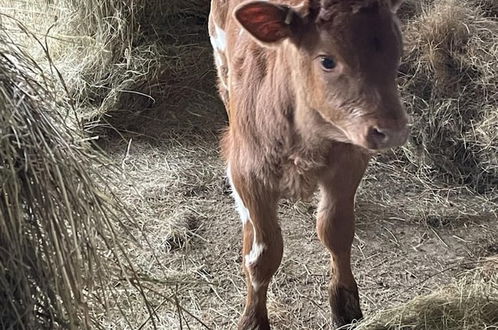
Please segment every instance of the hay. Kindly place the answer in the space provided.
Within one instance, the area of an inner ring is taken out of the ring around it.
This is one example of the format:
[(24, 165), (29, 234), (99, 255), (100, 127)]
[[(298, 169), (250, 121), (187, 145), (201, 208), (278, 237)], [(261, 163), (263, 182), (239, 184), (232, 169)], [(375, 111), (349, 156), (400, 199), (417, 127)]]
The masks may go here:
[(402, 75), (400, 81), (406, 104), (413, 118), (413, 129), (410, 143), (398, 156), (407, 164), (412, 164), (411, 171), (419, 172), (433, 180), (445, 183), (469, 186), (481, 194), (495, 189), (498, 183), (498, 118), (496, 114), (498, 110), (498, 43), (498, 26), (496, 1), (486, 1), (427, 0), (421, 3), (408, 2), (404, 12), (405, 26), (406, 53), (401, 68)]
[(119, 246), (117, 226), (124, 230), (122, 219), (126, 219), (126, 215), (115, 201), (102, 193), (105, 185), (98, 173), (98, 167), (103, 165), (104, 159), (97, 152), (89, 151), (88, 144), (78, 132), (68, 126), (61, 107), (68, 109), (69, 105), (58, 101), (49, 76), (17, 46), (9, 38), (5, 32), (0, 32), (0, 39), (0, 286), (0, 329), (12, 329), (97, 328), (101, 325), (106, 306), (113, 303), (113, 288), (109, 286), (109, 281), (126, 281), (135, 278), (134, 269)]
[(424, 296), (417, 297), (407, 303), (389, 310), (379, 312), (361, 322), (355, 329), (362, 330), (414, 329), (448, 330), (470, 330), (493, 329), (498, 328), (498, 274), (496, 270), (498, 258), (489, 262), (494, 264), (494, 271), (486, 275), (483, 271), (475, 271), (453, 284)]
[[(140, 116), (156, 116), (150, 114), (155, 108), (163, 106), (174, 107), (188, 94), (213, 89), (214, 79), (198, 79), (213, 72), (205, 27), (210, 2), (203, 0), (145, 1), (93, 0), (89, 1), (59, 0), (48, 3), (44, 0), (29, 1), (0, 0), (4, 5), (3, 10), (26, 24), (30, 31), (46, 38), (55, 64), (64, 74), (64, 78), (81, 117), (89, 128), (109, 122), (115, 128), (126, 129)], [(35, 54), (36, 45), (27, 44), (21, 33), (19, 41)], [(16, 27), (9, 27), (12, 33), (16, 32)]]
[(170, 1), (166, 4), (162, 1), (139, 1), (127, 2), (111, 0), (76, 1), (72, 0), (60, 0), (55, 2), (56, 8), (64, 8), (69, 14), (67, 18), (57, 23), (58, 28), (55, 34), (72, 35), (72, 40), (78, 44), (75, 50), (70, 42), (60, 45), (67, 53), (61, 56), (59, 60), (64, 69), (72, 94), (82, 110), (82, 116), (89, 123), (107, 121), (115, 127), (123, 129), (149, 110), (165, 103), (169, 106), (173, 106), (191, 90), (205, 89), (204, 81), (199, 81), (199, 76), (205, 75), (211, 68), (211, 58), (204, 31), (209, 3), (202, 0)]

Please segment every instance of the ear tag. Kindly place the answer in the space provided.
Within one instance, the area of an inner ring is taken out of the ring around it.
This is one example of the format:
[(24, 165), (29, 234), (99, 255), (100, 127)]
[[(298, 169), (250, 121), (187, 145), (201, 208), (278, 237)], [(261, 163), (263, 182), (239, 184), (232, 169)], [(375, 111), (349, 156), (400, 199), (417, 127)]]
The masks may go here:
[(287, 25), (290, 25), (292, 21), (293, 15), (292, 9), (288, 7), (286, 16), (285, 20), (285, 24)]

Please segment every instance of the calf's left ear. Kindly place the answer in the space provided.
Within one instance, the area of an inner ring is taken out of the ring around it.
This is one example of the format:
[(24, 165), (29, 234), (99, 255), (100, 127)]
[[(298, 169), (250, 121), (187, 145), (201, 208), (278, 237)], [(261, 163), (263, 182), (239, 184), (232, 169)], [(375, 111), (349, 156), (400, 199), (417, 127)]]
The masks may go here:
[(404, 0), (388, 0), (388, 2), (390, 6), (392, 12), (395, 13), (396, 13)]
[(268, 44), (277, 43), (292, 36), (292, 27), (299, 15), (295, 10), (285, 5), (271, 3), (267, 1), (252, 1), (243, 3), (236, 8), (234, 12), (234, 16), (244, 29), (250, 33), (257, 40), (264, 44)]

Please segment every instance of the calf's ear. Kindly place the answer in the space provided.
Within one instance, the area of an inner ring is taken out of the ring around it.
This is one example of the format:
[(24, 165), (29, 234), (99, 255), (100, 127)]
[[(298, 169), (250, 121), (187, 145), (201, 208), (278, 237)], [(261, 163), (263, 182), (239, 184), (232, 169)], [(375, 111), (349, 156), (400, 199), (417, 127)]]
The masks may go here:
[(277, 43), (292, 36), (292, 27), (299, 15), (295, 10), (285, 5), (271, 3), (267, 1), (252, 1), (243, 3), (236, 8), (234, 12), (234, 16), (241, 26), (253, 36), (257, 40), (264, 44), (270, 44)]
[(403, 2), (405, 0), (388, 0), (388, 2), (390, 6), (392, 12), (395, 13), (396, 13)]

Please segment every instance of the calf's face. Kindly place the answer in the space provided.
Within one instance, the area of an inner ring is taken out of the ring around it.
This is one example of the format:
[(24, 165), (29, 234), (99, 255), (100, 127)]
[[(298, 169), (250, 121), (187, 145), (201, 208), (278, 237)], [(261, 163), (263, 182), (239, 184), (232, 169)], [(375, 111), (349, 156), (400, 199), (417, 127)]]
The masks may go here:
[(314, 7), (311, 3), (306, 13), (300, 13), (298, 9), (263, 1), (244, 3), (236, 9), (235, 16), (242, 26), (262, 44), (269, 47), (282, 47), (294, 76), (298, 96), (310, 111), (316, 111), (328, 124), (330, 135), (340, 140), (358, 145), (370, 150), (379, 150), (401, 145), (406, 141), (408, 134), (407, 116), (400, 99), (396, 81), (396, 77), (402, 51), (401, 35), (395, 14), (399, 1), (393, 0), (323, 0)]

